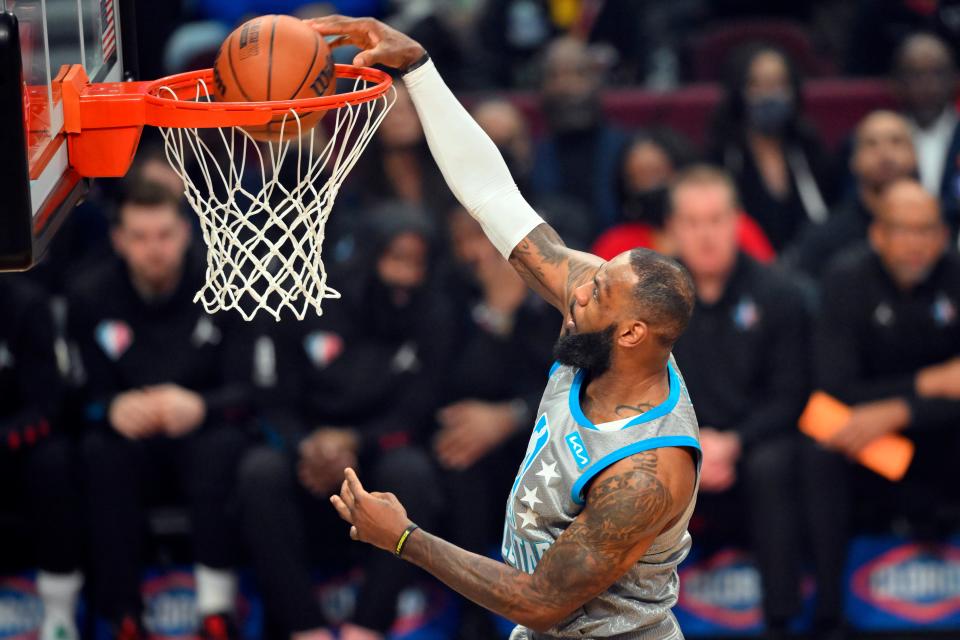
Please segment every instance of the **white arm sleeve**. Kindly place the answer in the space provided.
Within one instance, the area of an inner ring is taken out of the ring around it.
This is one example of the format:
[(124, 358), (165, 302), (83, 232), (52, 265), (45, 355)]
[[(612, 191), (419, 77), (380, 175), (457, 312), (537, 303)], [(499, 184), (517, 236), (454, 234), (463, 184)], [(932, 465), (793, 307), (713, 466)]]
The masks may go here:
[(521, 195), (501, 155), (494, 144), (447, 87), (430, 59), (422, 66), (406, 74), (403, 78), (422, 124), (430, 150), (450, 189), (461, 204), (480, 223), (488, 237), (504, 257), (508, 259), (515, 246), (543, 220)]

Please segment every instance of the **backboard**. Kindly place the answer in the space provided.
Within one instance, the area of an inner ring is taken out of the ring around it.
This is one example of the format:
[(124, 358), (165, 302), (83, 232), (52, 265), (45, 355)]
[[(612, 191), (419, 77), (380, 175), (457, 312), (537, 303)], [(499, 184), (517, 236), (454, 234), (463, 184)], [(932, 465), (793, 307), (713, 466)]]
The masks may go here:
[(87, 181), (70, 168), (63, 130), (64, 116), (57, 77), (71, 64), (81, 64), (92, 82), (115, 82), (132, 79), (133, 37), (133, 0), (0, 0), (0, 163), (5, 168), (0, 173), (0, 271), (28, 269), (38, 260), (65, 217), (87, 192)]

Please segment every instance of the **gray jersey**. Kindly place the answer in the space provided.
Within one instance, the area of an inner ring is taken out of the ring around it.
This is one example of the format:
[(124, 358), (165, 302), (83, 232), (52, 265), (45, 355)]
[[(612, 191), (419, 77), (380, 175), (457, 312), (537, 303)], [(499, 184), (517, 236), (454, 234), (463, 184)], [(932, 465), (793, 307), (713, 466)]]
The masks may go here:
[[(669, 365), (669, 396), (663, 403), (625, 422), (594, 426), (580, 409), (580, 394), (585, 372), (557, 364), (551, 370), (528, 447), (508, 499), (501, 553), (506, 564), (531, 574), (545, 552), (583, 510), (587, 484), (604, 469), (623, 458), (642, 451), (664, 447), (689, 447), (699, 452), (698, 426), (693, 406), (672, 356)], [(518, 628), (515, 636), (538, 640), (557, 638), (616, 638), (620, 640), (671, 640), (683, 637), (671, 610), (677, 599), (679, 583), (676, 567), (688, 553), (692, 541), (686, 527), (695, 507), (693, 499), (677, 523), (656, 538), (639, 562), (602, 594), (590, 601), (544, 635)]]

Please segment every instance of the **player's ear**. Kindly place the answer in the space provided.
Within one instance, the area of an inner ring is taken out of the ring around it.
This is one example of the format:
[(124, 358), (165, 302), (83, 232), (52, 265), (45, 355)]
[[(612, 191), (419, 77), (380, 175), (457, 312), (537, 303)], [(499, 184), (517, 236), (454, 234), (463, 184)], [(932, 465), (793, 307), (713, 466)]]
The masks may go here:
[(649, 334), (649, 327), (643, 320), (631, 320), (621, 325), (617, 337), (617, 342), (621, 347), (628, 348), (633, 348), (643, 343)]

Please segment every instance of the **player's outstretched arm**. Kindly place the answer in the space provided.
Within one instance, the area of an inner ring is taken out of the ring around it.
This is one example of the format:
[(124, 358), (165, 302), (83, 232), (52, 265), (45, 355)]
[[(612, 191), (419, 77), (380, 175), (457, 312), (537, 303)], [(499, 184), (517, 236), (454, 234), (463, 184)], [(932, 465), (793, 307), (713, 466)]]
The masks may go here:
[[(664, 448), (637, 454), (614, 464), (596, 477), (589, 490), (584, 510), (543, 556), (534, 574), (527, 574), (495, 560), (468, 552), (424, 531), (415, 530), (407, 540), (401, 557), (423, 568), (467, 598), (496, 613), (536, 631), (546, 631), (611, 586), (641, 558), (656, 536), (679, 518), (694, 493), (695, 471), (691, 456), (684, 449)], [(353, 471), (349, 469), (340, 495), (330, 498), (341, 517), (352, 524), (351, 537), (393, 552), (399, 538), (410, 523), (402, 506), (392, 494), (366, 493)]]
[(412, 100), (421, 120), (430, 150), (450, 189), (468, 212), (480, 222), (485, 232), (504, 257), (509, 259), (531, 287), (563, 312), (567, 311), (573, 287), (590, 280), (603, 261), (595, 256), (568, 249), (553, 229), (546, 224), (521, 195), (495, 145), (453, 95), (420, 45), (409, 37), (374, 19), (331, 16), (309, 21), (320, 34), (341, 36), (334, 44), (353, 44), (362, 49), (353, 62), (360, 65), (382, 64), (400, 69)]

